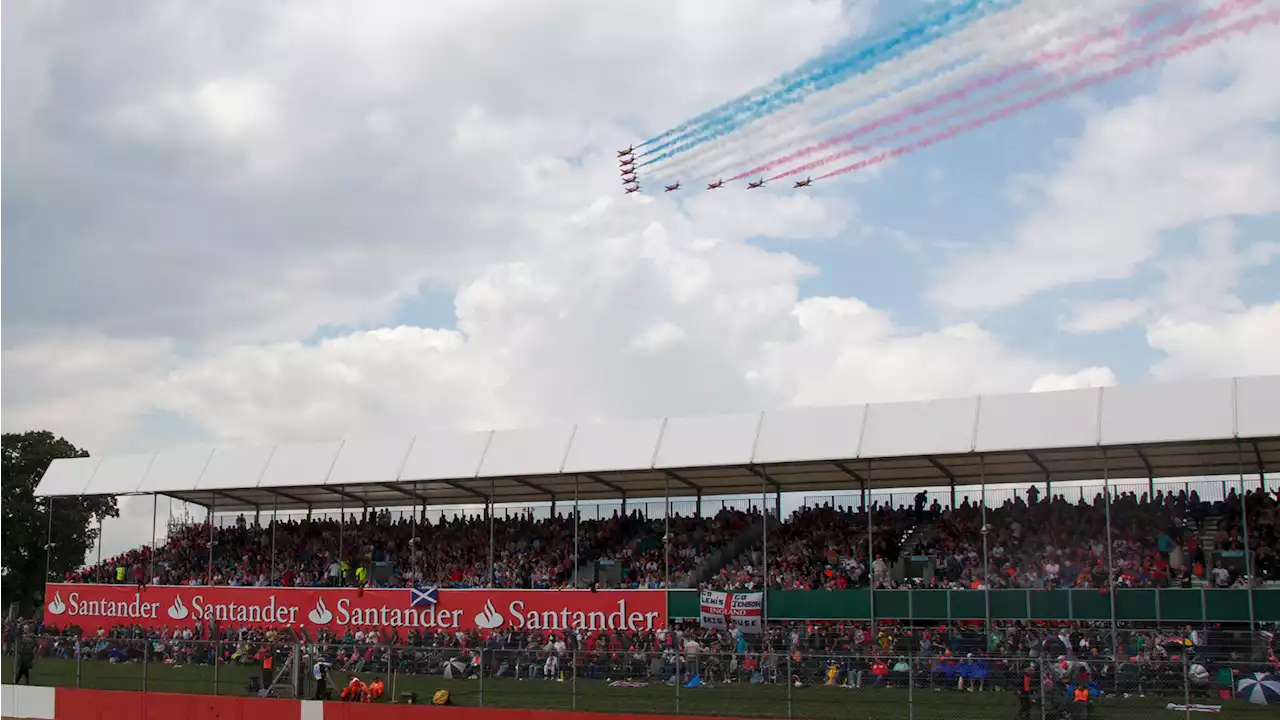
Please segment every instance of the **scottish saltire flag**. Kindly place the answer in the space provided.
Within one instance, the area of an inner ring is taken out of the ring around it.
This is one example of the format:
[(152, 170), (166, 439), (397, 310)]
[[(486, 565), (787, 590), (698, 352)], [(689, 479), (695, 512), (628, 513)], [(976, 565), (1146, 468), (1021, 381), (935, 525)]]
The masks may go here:
[(410, 589), (411, 607), (419, 607), (432, 606), (438, 604), (438, 586), (434, 585), (425, 588), (421, 586), (416, 585)]

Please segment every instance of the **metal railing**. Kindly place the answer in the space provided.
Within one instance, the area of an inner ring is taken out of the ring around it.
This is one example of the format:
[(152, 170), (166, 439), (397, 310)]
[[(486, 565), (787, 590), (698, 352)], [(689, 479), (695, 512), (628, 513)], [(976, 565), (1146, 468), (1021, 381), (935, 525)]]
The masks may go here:
[[(1239, 681), (1255, 673), (1275, 672), (1274, 661), (1264, 662), (1147, 648), (1140, 655), (1113, 660), (1095, 653), (1063, 656), (982, 656), (944, 651), (921, 652), (921, 643), (900, 637), (892, 649), (848, 653), (798, 648), (783, 652), (648, 652), (632, 649), (579, 649), (533, 644), (521, 649), (249, 641), (216, 641), (44, 636), (10, 643), (4, 658), (6, 679), (16, 677), (20, 655), (30, 659), (28, 681), (36, 685), (191, 694), (291, 696), (306, 699), (428, 703), (436, 691), (448, 690), (451, 704), (494, 708), (547, 709), (742, 717), (958, 719), (1005, 717), (1047, 718), (1137, 718), (1190, 716), (1195, 705), (1218, 706), (1220, 717), (1259, 718), (1254, 706), (1236, 696)], [(385, 687), (380, 698), (366, 697), (375, 678)], [(1081, 703), (1075, 689), (1088, 689), (1089, 701)]]

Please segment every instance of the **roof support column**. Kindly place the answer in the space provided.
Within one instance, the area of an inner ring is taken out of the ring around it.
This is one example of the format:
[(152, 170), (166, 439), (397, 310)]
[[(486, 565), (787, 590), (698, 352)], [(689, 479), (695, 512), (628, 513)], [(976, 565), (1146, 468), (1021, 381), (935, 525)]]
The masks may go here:
[(664, 579), (663, 588), (669, 590), (670, 588), (670, 512), (671, 508), (670, 497), (670, 476), (665, 474), (664, 483), (664, 535), (662, 539), (663, 543), (664, 559)]
[(97, 562), (95, 566), (95, 573), (94, 582), (98, 583), (102, 583), (102, 555), (103, 533), (103, 520), (99, 516), (99, 523), (97, 543)]
[(1107, 450), (1103, 447), (1104, 495), (1106, 530), (1107, 556), (1108, 590), (1110, 605), (1110, 614), (1112, 657), (1117, 666), (1113, 669), (1118, 673), (1120, 665), (1116, 611), (1116, 597), (1115, 570), (1113, 562), (1113, 549), (1111, 511), (1111, 495), (1109, 473), (1109, 461)]
[(579, 589), (579, 528), (580, 520), (579, 497), (579, 476), (575, 474), (574, 479), (574, 523), (573, 546), (573, 585), (574, 589)]
[(49, 497), (47, 501), (47, 535), (45, 548), (46, 562), (46, 571), (44, 579), (46, 584), (50, 581), (51, 573), (51, 563), (53, 551), (52, 532), (55, 497)]
[(762, 639), (763, 647), (767, 647), (768, 629), (768, 600), (770, 588), (768, 569), (768, 526), (769, 522), (768, 501), (768, 488), (769, 482), (766, 469), (761, 467), (762, 487), (762, 515), (763, 519), (762, 528), (762, 569), (763, 585), (762, 608)]
[(269, 585), (274, 587), (276, 584), (276, 538), (278, 519), (278, 510), (279, 496), (275, 494), (273, 505), (271, 535), (271, 566), (270, 581)]
[(147, 574), (145, 578), (145, 583), (151, 583), (154, 579), (154, 558), (156, 550), (157, 538), (157, 532), (156, 527), (158, 512), (158, 494), (153, 494), (152, 535), (152, 539), (148, 554), (148, 561)]
[(1245, 574), (1247, 579), (1250, 641), (1250, 649), (1251, 655), (1253, 650), (1253, 638), (1256, 626), (1254, 595), (1255, 578), (1253, 572), (1253, 565), (1250, 553), (1247, 497), (1249, 493), (1245, 486), (1243, 452), (1240, 444), (1237, 439), (1237, 452), (1241, 498), (1242, 533), (1244, 537)]
[(867, 549), (866, 570), (869, 580), (869, 593), (868, 597), (869, 605), (870, 635), (872, 642), (876, 642), (877, 632), (875, 613), (875, 592), (877, 580), (874, 571), (874, 546), (873, 537), (874, 529), (868, 484), (873, 485), (873, 470), (871, 461), (867, 461), (866, 480), (863, 484), (864, 498), (863, 502), (867, 521)]
[(346, 582), (346, 563), (344, 551), (345, 503), (346, 493), (340, 491), (340, 507), (338, 537), (338, 562), (340, 575), (338, 585), (345, 586)]
[(494, 504), (495, 486), (495, 478), (491, 477), (490, 492), (487, 500), (487, 504), (489, 524), (489, 545), (488, 549), (489, 575), (489, 587), (492, 588), (496, 586), (496, 568), (494, 564), (495, 556), (495, 508)]
[[(417, 527), (418, 529), (418, 500), (415, 499), (411, 511), (411, 531), (410, 552), (408, 568), (412, 581), (416, 586), (419, 582), (419, 578), (413, 577), (417, 570), (416, 558), (419, 553), (418, 548)], [(418, 496), (418, 484), (415, 480), (413, 484), (413, 493), (416, 499)], [(425, 501), (422, 501), (423, 513), (425, 516)]]
[(211, 493), (211, 497), (210, 504), (207, 516), (210, 532), (209, 536), (208, 569), (208, 576), (207, 583), (210, 587), (214, 585), (214, 549), (216, 542), (215, 538), (214, 525), (216, 506), (216, 494)]
[(956, 507), (956, 487), (954, 478), (950, 478), (949, 482), (950, 488), (950, 507), (953, 511)]
[[(990, 571), (989, 548), (989, 527), (987, 521), (987, 513), (985, 473), (985, 455), (979, 455), (980, 465), (980, 509), (981, 519), (980, 533), (982, 541), (982, 568), (980, 579), (983, 588), (984, 610), (984, 635), (988, 645), (991, 637)], [(990, 651), (988, 646), (984, 651)]]

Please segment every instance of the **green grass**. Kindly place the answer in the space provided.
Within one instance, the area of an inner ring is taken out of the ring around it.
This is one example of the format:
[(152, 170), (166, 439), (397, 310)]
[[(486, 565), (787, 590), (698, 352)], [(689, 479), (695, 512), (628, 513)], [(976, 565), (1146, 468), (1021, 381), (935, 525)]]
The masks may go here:
[[(659, 683), (640, 688), (614, 688), (599, 680), (556, 681), (489, 678), (479, 680), (446, 680), (437, 676), (381, 675), (388, 687), (388, 701), (405, 692), (415, 692), (424, 701), (437, 689), (448, 689), (456, 705), (508, 708), (570, 709), (592, 711), (760, 717), (829, 718), (833, 719), (996, 720), (1016, 718), (1018, 702), (1011, 694), (999, 692), (965, 693), (954, 691), (867, 688), (854, 690), (823, 686), (754, 685), (734, 683), (696, 689), (676, 689)], [(79, 686), (83, 688), (197, 694), (247, 695), (249, 676), (259, 671), (243, 666), (219, 666), (216, 681), (213, 667), (200, 665), (180, 666), (126, 664), (86, 661), (79, 666)], [(1124, 720), (1184, 716), (1164, 709), (1166, 702), (1181, 702), (1180, 697), (1150, 697), (1112, 698), (1098, 700), (1090, 720)], [(33, 685), (77, 687), (77, 662), (70, 660), (39, 659), (32, 672)], [(1215, 717), (1225, 720), (1256, 720), (1274, 716), (1275, 708), (1263, 708), (1229, 700)], [(3, 659), (4, 681), (13, 680), (12, 658)], [(334, 671), (333, 678), (343, 683), (348, 673)], [(1192, 702), (1216, 704), (1220, 701), (1193, 697)], [(364, 672), (360, 677), (369, 681), (376, 673)], [(1033, 718), (1040, 718), (1039, 706), (1033, 708)]]

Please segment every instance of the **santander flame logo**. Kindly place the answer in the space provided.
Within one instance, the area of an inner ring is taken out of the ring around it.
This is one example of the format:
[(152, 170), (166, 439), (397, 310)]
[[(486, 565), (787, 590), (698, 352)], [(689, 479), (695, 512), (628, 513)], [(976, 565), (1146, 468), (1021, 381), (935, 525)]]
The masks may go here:
[(482, 612), (474, 617), (475, 624), (482, 629), (496, 629), (504, 624), (505, 618), (497, 612), (491, 600), (487, 600)]
[(333, 615), (324, 602), (323, 597), (317, 601), (316, 606), (308, 613), (308, 617), (313, 624), (318, 625), (326, 625), (333, 619)]
[(180, 596), (175, 596), (174, 600), (167, 610), (167, 614), (171, 619), (179, 621), (184, 620), (189, 616), (190, 612), (182, 601)]
[(56, 616), (61, 615), (66, 612), (67, 608), (60, 596), (60, 593), (55, 593), (55, 598), (46, 606), (49, 613)]

